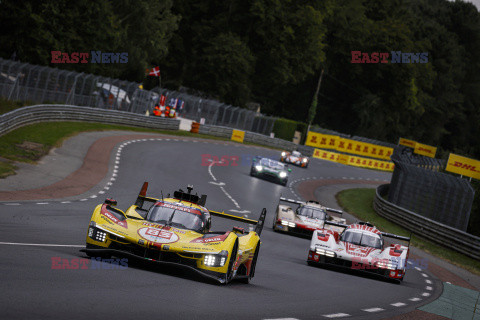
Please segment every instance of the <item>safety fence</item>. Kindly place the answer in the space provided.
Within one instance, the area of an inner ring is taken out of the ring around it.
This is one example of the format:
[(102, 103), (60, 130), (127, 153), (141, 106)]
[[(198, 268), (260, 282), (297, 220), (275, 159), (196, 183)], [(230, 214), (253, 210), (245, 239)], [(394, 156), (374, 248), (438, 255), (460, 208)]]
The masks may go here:
[(180, 120), (153, 117), (127, 112), (100, 109), (88, 107), (84, 107), (65, 105), (36, 105), (18, 109), (2, 115), (0, 115), (0, 135), (1, 135), (20, 127), (38, 122), (57, 121), (83, 121), (132, 126), (155, 129), (172, 130), (179, 130)]
[[(221, 103), (217, 101), (174, 91), (167, 91), (166, 89), (146, 90), (141, 89), (140, 83), (126, 81), (66, 70), (2, 59), (0, 57), (0, 95), (10, 100), (28, 101), (41, 104), (65, 104), (123, 111), (142, 114), (152, 113), (154, 107), (159, 101), (161, 94), (166, 95), (166, 103), (177, 108), (177, 112), (183, 117), (197, 121), (203, 118), (207, 124), (227, 126), (268, 135), (272, 130), (276, 118), (268, 117), (253, 111)], [(182, 104), (182, 110), (178, 110)]]
[[(388, 200), (392, 203), (401, 207), (415, 212), (425, 217), (464, 231), (466, 231), (468, 226), (471, 208), (475, 194), (474, 190), (467, 179), (463, 179), (457, 176), (436, 171), (432, 169), (429, 170), (422, 162), (427, 160), (422, 160), (418, 156), (403, 152), (405, 147), (397, 147), (392, 157), (395, 167), (391, 181), (390, 191), (388, 195)], [(434, 167), (444, 165), (440, 162), (437, 162)]]
[(254, 111), (226, 104), (210, 99), (206, 99), (186, 93), (162, 89), (158, 93), (166, 96), (167, 104), (178, 104), (178, 100), (185, 102), (183, 109), (179, 111), (182, 117), (209, 125), (224, 126), (247, 131), (256, 132), (261, 134), (268, 135), (272, 132), (276, 117), (270, 117)]
[(457, 229), (450, 226), (431, 219), (392, 203), (386, 200), (387, 195), (391, 193), (391, 185), (388, 184), (377, 187), (376, 194), (374, 201), (374, 208), (378, 214), (388, 219), (422, 237), (462, 253), (473, 258), (480, 260), (480, 238)]

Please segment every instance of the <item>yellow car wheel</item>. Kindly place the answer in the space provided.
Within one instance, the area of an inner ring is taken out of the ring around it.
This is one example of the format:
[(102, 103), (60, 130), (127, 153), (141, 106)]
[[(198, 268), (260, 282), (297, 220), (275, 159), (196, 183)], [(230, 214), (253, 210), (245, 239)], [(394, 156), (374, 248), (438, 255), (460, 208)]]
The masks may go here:
[(227, 271), (225, 284), (229, 283), (232, 280), (233, 276), (233, 271), (237, 256), (238, 248), (238, 239), (236, 239), (232, 249), (231, 252), (232, 252), (231, 255), (228, 268)]

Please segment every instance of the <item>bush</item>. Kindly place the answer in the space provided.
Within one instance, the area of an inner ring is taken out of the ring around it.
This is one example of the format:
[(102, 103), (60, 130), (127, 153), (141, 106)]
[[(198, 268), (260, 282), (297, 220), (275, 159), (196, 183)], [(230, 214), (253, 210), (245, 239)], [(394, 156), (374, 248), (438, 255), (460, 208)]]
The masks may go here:
[(290, 120), (282, 118), (276, 120), (274, 124), (273, 131), (275, 133), (275, 137), (289, 141), (292, 141), (295, 132), (297, 127), (297, 121)]

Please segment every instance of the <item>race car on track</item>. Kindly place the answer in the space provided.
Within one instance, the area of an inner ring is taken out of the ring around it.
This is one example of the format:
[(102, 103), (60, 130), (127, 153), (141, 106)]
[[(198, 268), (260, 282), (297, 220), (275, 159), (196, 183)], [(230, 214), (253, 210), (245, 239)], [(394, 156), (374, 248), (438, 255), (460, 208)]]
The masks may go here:
[(305, 156), (302, 156), (301, 152), (295, 151), (291, 152), (291, 153), (287, 151), (283, 151), (281, 154), (280, 160), (281, 162), (293, 164), (304, 168), (307, 168), (309, 164), (309, 158)]
[(250, 174), (251, 176), (256, 177), (262, 178), (266, 180), (274, 181), (281, 184), (285, 186), (288, 181), (288, 177), (291, 170), (287, 165), (272, 159), (259, 157), (258, 156), (253, 159)]
[[(81, 250), (89, 256), (120, 256), (130, 258), (137, 258), (153, 262), (185, 267), (221, 283), (227, 283), (236, 278), (247, 283), (253, 278), (260, 245), (260, 237), (267, 209), (262, 210), (258, 221), (227, 214), (223, 212), (212, 211), (205, 209), (206, 195), (199, 196), (191, 192), (194, 187), (188, 186), (187, 191), (175, 191), (172, 197), (158, 199), (145, 196), (149, 184), (145, 181), (135, 203), (124, 212), (114, 206), (118, 203), (110, 198), (95, 208), (87, 232), (86, 249)], [(210, 232), (211, 216), (216, 216), (256, 225), (255, 231), (245, 232), (243, 228), (233, 227), (233, 231), (221, 232)]]
[(409, 251), (409, 245), (394, 244), (386, 245), (383, 238), (390, 238), (410, 242), (410, 238), (382, 232), (368, 222), (359, 222), (355, 224), (348, 225), (331, 222), (326, 222), (326, 224), (332, 224), (345, 229), (340, 233), (330, 230), (315, 230), (312, 237), (307, 261), (309, 265), (325, 264), (344, 267), (374, 273), (396, 281), (399, 283), (404, 279)]
[[(343, 230), (343, 228), (328, 225), (325, 225), (325, 221), (333, 221), (339, 223), (346, 223), (345, 219), (329, 215), (326, 211), (342, 214), (342, 211), (322, 206), (318, 201), (311, 201), (303, 202), (280, 197), (279, 201), (273, 222), (273, 230), (311, 237), (314, 230), (326, 228), (339, 231)], [(292, 209), (291, 203), (298, 206), (294, 209)], [(287, 204), (282, 204), (286, 202)]]

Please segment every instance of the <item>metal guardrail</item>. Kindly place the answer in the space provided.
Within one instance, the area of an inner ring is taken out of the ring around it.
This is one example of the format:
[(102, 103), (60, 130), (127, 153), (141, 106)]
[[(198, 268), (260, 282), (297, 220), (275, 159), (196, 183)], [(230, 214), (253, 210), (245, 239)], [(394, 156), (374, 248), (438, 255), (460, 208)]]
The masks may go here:
[[(287, 150), (298, 150), (303, 154), (311, 157), (313, 154), (314, 148), (308, 146), (298, 145), (292, 142), (277, 138), (274, 138), (253, 132), (246, 131), (245, 134), (244, 141), (258, 144), (270, 147)], [(232, 128), (228, 127), (205, 125), (200, 125), (199, 133), (206, 134), (226, 138), (230, 138), (232, 134)]]
[(17, 109), (5, 114), (0, 115), (0, 136), (19, 127), (39, 122), (56, 121), (83, 121), (132, 126), (156, 129), (175, 130), (179, 130), (180, 120), (174, 119), (161, 118), (121, 111), (66, 105), (36, 105)]
[(379, 215), (388, 219), (420, 236), (446, 247), (453, 249), (475, 259), (480, 260), (480, 237), (475, 236), (435, 221), (393, 204), (384, 199), (388, 192), (389, 184), (379, 186), (376, 190), (376, 195), (374, 201), (374, 208)]

